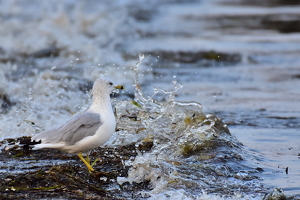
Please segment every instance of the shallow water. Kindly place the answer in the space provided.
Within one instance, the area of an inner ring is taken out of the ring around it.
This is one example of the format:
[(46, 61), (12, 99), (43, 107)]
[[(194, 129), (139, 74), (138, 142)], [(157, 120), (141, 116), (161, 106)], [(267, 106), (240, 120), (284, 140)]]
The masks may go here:
[[(231, 130), (244, 145), (246, 145), (247, 149), (256, 159), (256, 163), (260, 166), (266, 169), (261, 175), (263, 182), (273, 187), (278, 187), (279, 186), (284, 190), (286, 194), (299, 194), (300, 176), (300, 170), (298, 166), (299, 162), (299, 139), (299, 130), (290, 128), (290, 129), (259, 128), (255, 128), (241, 127), (232, 127)], [(288, 166), (288, 171), (286, 174), (286, 169)]]
[[(195, 101), (201, 103), (204, 113), (213, 113), (227, 123), (230, 131), (244, 144), (246, 152), (250, 155), (249, 165), (255, 164), (265, 170), (260, 175), (264, 184), (282, 188), (286, 194), (300, 194), (299, 169), (299, 147), (300, 92), (298, 87), (300, 83), (300, 31), (294, 27), (299, 27), (299, 4), (276, 4), (266, 0), (263, 4), (247, 1), (143, 1), (137, 2), (128, 0), (111, 2), (58, 1), (53, 4), (42, 2), (29, 3), (14, 1), (2, 1), (0, 5), (2, 26), (0, 33), (0, 98), (1, 107), (0, 138), (15, 137), (34, 134), (48, 128), (66, 121), (70, 116), (85, 109), (89, 101), (88, 90), (95, 79), (100, 76), (108, 76), (119, 84), (124, 84), (127, 89), (116, 99), (131, 99), (134, 92), (134, 70), (140, 51), (146, 55), (140, 67), (141, 74), (139, 83), (146, 97), (153, 94), (153, 86), (170, 91), (174, 88), (173, 79), (182, 84), (183, 88), (176, 92), (176, 101)], [(170, 191), (169, 196), (187, 197), (187, 190)], [(167, 96), (160, 92), (154, 97), (159, 101), (166, 100)], [(287, 166), (290, 174), (284, 174)], [(217, 196), (226, 195), (221, 191)], [(131, 141), (138, 140), (132, 136)], [(255, 198), (254, 192), (250, 197)]]

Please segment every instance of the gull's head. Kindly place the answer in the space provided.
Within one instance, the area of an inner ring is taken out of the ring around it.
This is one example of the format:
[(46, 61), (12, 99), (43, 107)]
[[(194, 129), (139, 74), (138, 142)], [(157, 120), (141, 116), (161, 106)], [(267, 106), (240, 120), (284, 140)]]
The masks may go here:
[(104, 78), (98, 78), (94, 83), (93, 88), (92, 90), (94, 95), (97, 94), (109, 94), (115, 89), (123, 89), (125, 88), (121, 85), (115, 85), (111, 80)]

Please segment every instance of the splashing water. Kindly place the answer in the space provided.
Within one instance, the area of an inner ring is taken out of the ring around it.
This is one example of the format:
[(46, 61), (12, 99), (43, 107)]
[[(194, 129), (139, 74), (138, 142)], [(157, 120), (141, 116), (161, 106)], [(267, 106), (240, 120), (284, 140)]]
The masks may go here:
[[(141, 192), (141, 196), (147, 197), (165, 194), (180, 188), (184, 188), (183, 193), (186, 197), (191, 196), (195, 198), (204, 191), (212, 193), (217, 191), (225, 185), (227, 189), (224, 195), (232, 194), (237, 188), (243, 192), (252, 192), (251, 187), (261, 188), (261, 185), (256, 181), (244, 181), (238, 173), (232, 166), (238, 166), (245, 156), (245, 154), (242, 149), (242, 145), (229, 131), (226, 125), (215, 115), (203, 113), (201, 104), (196, 102), (179, 102), (175, 101), (175, 93), (184, 86), (173, 80), (174, 90), (168, 91), (155, 87), (153, 88), (154, 92), (153, 96), (145, 97), (138, 83), (139, 77), (139, 68), (144, 58), (144, 54), (140, 54), (140, 58), (135, 69), (135, 101), (120, 101), (116, 103), (117, 126), (119, 130), (112, 141), (112, 145), (124, 145), (134, 143), (140, 150), (138, 156), (131, 160), (126, 161), (125, 165), (130, 167), (127, 177), (118, 177), (118, 183), (123, 184), (127, 182), (132, 183), (142, 183), (150, 180), (151, 190)], [(167, 96), (167, 100), (163, 102), (159, 102), (155, 101), (154, 96), (160, 92)], [(147, 151), (142, 147), (151, 145), (151, 150)], [(252, 172), (248, 171), (244, 176), (250, 177)]]
[(144, 104), (146, 104), (147, 100), (144, 96), (139, 84), (139, 77), (140, 71), (139, 73), (140, 65), (141, 65), (144, 58), (144, 54), (140, 53), (139, 56), (139, 60), (136, 64), (136, 68), (135, 66), (134, 71), (135, 93), (134, 92), (135, 96), (135, 100), (136, 102), (140, 102)]

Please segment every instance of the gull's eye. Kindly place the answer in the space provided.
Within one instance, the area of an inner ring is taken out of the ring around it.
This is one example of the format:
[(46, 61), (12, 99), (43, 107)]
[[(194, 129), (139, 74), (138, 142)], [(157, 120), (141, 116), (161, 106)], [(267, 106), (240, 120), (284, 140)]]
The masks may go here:
[(112, 86), (114, 84), (112, 82), (108, 82), (110, 83), (108, 84)]

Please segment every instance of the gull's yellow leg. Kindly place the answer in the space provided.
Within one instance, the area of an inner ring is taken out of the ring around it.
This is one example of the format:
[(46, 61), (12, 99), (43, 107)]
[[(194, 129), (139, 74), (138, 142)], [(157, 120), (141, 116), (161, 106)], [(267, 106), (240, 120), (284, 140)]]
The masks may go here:
[(82, 153), (80, 153), (82, 152), (78, 153), (78, 157), (82, 160), (87, 167), (90, 173), (93, 171), (94, 171), (94, 170), (90, 164), (82, 157)]
[(87, 155), (85, 160), (86, 160), (88, 164), (90, 164), (90, 160), (89, 155)]
[[(86, 160), (87, 163), (92, 167), (93, 167), (93, 163), (91, 166), (90, 161), (89, 155), (87, 155), (85, 160)], [(92, 171), (88, 168), (89, 173), (92, 173)]]
[(90, 160), (89, 155), (87, 155), (85, 161), (86, 159), (87, 163), (88, 163), (92, 166), (90, 167), (93, 167), (99, 159), (98, 158), (94, 160), (92, 164), (90, 164)]

